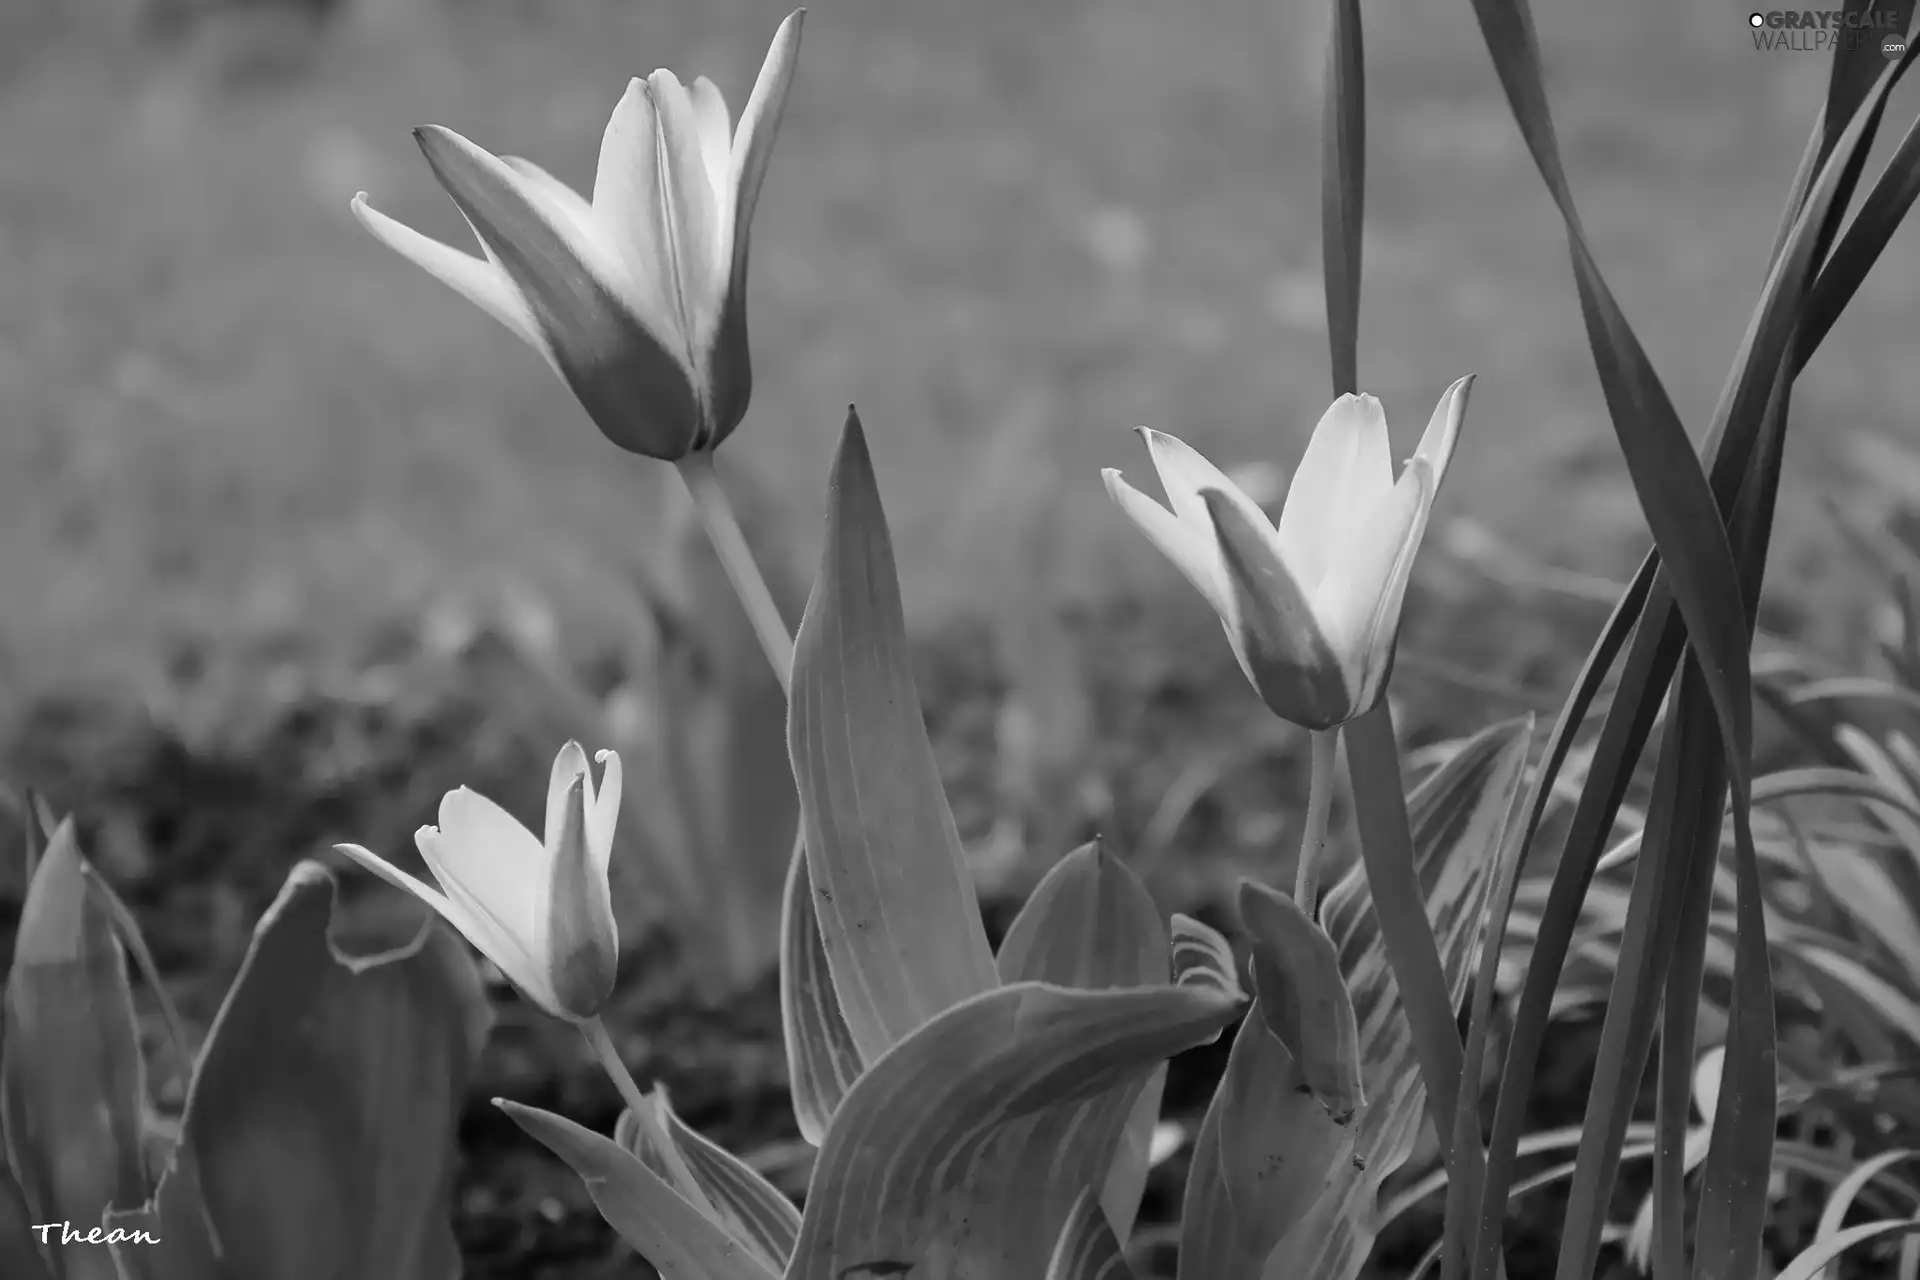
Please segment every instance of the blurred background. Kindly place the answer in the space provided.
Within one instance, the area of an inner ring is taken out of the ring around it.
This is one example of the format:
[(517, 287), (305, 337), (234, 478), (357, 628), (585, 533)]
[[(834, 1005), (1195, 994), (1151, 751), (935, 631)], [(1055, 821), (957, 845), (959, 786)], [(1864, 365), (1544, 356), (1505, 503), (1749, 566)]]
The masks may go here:
[[(79, 816), (91, 853), (147, 914), (161, 961), (209, 1017), (255, 917), (294, 861), (347, 837), (398, 854), (446, 787), (469, 782), (531, 820), (561, 734), (653, 744), (662, 788), (685, 741), (733, 771), (714, 814), (783, 803), (782, 715), (664, 469), (609, 446), (530, 350), (354, 225), (353, 193), (427, 233), (472, 247), (408, 133), (433, 121), (588, 188), (602, 126), (629, 78), (660, 66), (712, 76), (738, 112), (784, 5), (749, 0), (3, 0), (0, 31), (0, 766)], [(1109, 465), (1152, 487), (1135, 424), (1158, 426), (1280, 488), (1328, 398), (1319, 251), (1319, 117), (1326, 6), (1301, 0), (817, 0), (753, 234), (754, 407), (720, 460), (796, 622), (819, 541), (828, 457), (849, 401), (868, 427), (894, 532), (927, 712), (961, 827), (988, 879), (1010, 893), (1095, 831), (1141, 864), (1169, 908), (1207, 909), (1227, 868), (1268, 865), (1297, 823), (1305, 756), (1295, 733), (1266, 726), (1203, 606), (1111, 508), (1098, 476)], [(1451, 379), (1479, 374), (1465, 433), (1418, 567), (1393, 697), (1416, 745), (1531, 710), (1549, 717), (1646, 540), (1592, 370), (1558, 221), (1500, 94), (1467, 3), (1366, 8), (1369, 154), (1360, 381), (1383, 399), (1403, 456)], [(1781, 205), (1826, 84), (1826, 56), (1757, 51), (1732, 0), (1535, 4), (1566, 164), (1597, 256), (1691, 428), (1706, 422), (1760, 286)], [(1763, 629), (1845, 667), (1882, 627), (1876, 576), (1830, 511), (1871, 529), (1920, 504), (1920, 314), (1909, 225), (1800, 383)], [(706, 992), (645, 1040), (687, 1118), (746, 1148), (790, 1133), (763, 980), (756, 1014)], [(543, 1275), (525, 1259), (607, 1246), (560, 1179), (522, 1195), (485, 1170), (470, 1177), (463, 1234), (477, 1274)], [(485, 1088), (592, 1114), (603, 1085), (509, 1036)], [(703, 893), (683, 832), (671, 891), (632, 876), (626, 906), (641, 921)], [(720, 712), (669, 705), (658, 671), (689, 671)], [(738, 871), (750, 900), (777, 892), (780, 850)]]

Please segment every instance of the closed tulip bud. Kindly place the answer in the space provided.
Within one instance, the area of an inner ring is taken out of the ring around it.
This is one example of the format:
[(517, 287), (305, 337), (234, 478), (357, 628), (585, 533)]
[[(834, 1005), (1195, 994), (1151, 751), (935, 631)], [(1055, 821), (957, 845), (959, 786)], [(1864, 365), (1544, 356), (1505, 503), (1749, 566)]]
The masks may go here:
[(1472, 380), (1469, 375), (1444, 393), (1415, 454), (1395, 479), (1387, 427), (1380, 403), (1370, 395), (1342, 395), (1322, 417), (1292, 480), (1276, 526), (1244, 491), (1199, 453), (1168, 434), (1141, 428), (1172, 510), (1131, 488), (1116, 469), (1103, 472), (1110, 496), (1190, 581), (1220, 616), (1240, 667), (1275, 714), (1309, 729), (1328, 729), (1360, 716), (1378, 704), (1390, 673), (1405, 592), (1434, 498), (1450, 461)]
[(420, 234), (371, 208), (362, 192), (353, 201), (353, 212), (377, 238), (480, 306), (546, 357), (608, 439), (632, 452), (671, 461), (713, 449), (741, 422), (752, 394), (745, 298), (751, 221), (793, 73), (803, 14), (797, 10), (780, 26), (736, 130), (718, 88), (703, 76), (686, 87), (668, 70), (633, 80), (605, 129), (591, 201), (527, 160), (493, 155), (450, 129), (426, 125), (414, 133), (428, 163), (475, 233), (484, 256), (477, 257)]
[(358, 845), (344, 844), (336, 848), (389, 883), (418, 897), (461, 933), (533, 1002), (552, 1016), (578, 1022), (593, 1018), (612, 991), (620, 948), (608, 881), (614, 829), (622, 792), (622, 769), (614, 751), (598, 753), (605, 770), (596, 793), (585, 751), (571, 741), (558, 753), (550, 776), (544, 838), (539, 838), (495, 803), (464, 787), (444, 795), (437, 826), (424, 826), (416, 834), (416, 844), (438, 887), (429, 885)]

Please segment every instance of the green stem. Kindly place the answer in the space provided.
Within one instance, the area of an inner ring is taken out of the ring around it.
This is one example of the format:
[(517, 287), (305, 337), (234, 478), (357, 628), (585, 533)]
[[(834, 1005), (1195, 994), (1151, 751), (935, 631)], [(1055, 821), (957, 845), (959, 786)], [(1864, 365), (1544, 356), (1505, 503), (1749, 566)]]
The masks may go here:
[(1311, 770), (1305, 831), (1297, 865), (1294, 897), (1309, 917), (1316, 915), (1322, 865), (1326, 844), (1339, 734), (1339, 726), (1311, 732)]
[(679, 460), (675, 465), (692, 499), (716, 553), (745, 610), (763, 650), (785, 690), (790, 689), (794, 642), (759, 568), (718, 477), (711, 451), (700, 451)]
[(666, 1164), (672, 1181), (683, 1196), (696, 1207), (711, 1214), (711, 1203), (687, 1164), (678, 1146), (661, 1122), (658, 1111), (650, 1099), (642, 1094), (600, 1019), (594, 1016), (578, 1023), (579, 1029), (645, 1135), (645, 1142)]

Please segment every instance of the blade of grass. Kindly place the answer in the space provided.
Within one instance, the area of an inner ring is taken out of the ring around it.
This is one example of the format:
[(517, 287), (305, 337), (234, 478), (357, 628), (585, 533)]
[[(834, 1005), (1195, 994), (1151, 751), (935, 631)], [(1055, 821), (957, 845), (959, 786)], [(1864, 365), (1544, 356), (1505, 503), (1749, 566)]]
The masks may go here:
[[(1552, 796), (1552, 781), (1567, 758), (1574, 738), (1634, 626), (1653, 583), (1655, 562), (1649, 559), (1628, 585), (1587, 657), (1549, 737), (1545, 755), (1533, 779), (1525, 808), (1526, 820), (1501, 871), (1490, 903), (1484, 944), (1475, 981), (1467, 1044), (1463, 1059), (1463, 1079), (1481, 1079), (1498, 983), (1499, 966), (1526, 858)], [(1449, 1180), (1442, 1274), (1456, 1275), (1469, 1259), (1481, 1189)], [(1479, 1097), (1464, 1092), (1457, 1103), (1452, 1120), (1455, 1145), (1479, 1139)], [(1557, 974), (1571, 936), (1570, 929), (1553, 966)], [(1537, 1051), (1525, 1057), (1529, 1082)], [(1549, 1010), (1553, 993), (1549, 987), (1543, 998)]]
[(1651, 1271), (1658, 1278), (1686, 1275), (1686, 1180), (1693, 1164), (1688, 1151), (1700, 998), (1707, 961), (1708, 922), (1714, 903), (1714, 886), (1727, 784), (1710, 711), (1697, 692), (1697, 670), (1690, 664), (1681, 679), (1678, 717), (1685, 738), (1673, 746), (1679, 761), (1698, 760), (1706, 777), (1683, 780), (1692, 795), (1684, 832), (1673, 818), (1649, 819), (1649, 828), (1672, 842), (1667, 856), (1674, 857), (1681, 891), (1672, 930), (1675, 942), (1663, 986), (1656, 1104)]
[[(1716, 838), (1720, 805), (1718, 790), (1699, 786), (1698, 769), (1712, 767), (1713, 738), (1710, 707), (1704, 724), (1692, 690), (1696, 665), (1690, 663), (1680, 685), (1682, 713), (1669, 718), (1649, 810), (1646, 845), (1635, 867), (1628, 912), (1585, 1111), (1586, 1121), (1562, 1232), (1557, 1273), (1561, 1280), (1586, 1280), (1597, 1261), (1626, 1130), (1651, 1047), (1664, 977), (1679, 945), (1680, 905), (1701, 852), (1699, 807), (1711, 803)], [(1717, 838), (1708, 839), (1705, 852), (1709, 865), (1718, 849)]]
[[(1564, 176), (1558, 176), (1558, 157), (1551, 154), (1551, 126), (1546, 117), (1530, 22), (1523, 5), (1476, 3), (1491, 50), (1530, 145), (1557, 195), (1564, 192)], [(1780, 263), (1744, 347), (1744, 356), (1724, 398), (1720, 424), (1748, 418), (1733, 412), (1751, 396), (1741, 394), (1751, 383), (1745, 372), (1767, 363), (1756, 358), (1756, 335), (1784, 344), (1780, 322), (1766, 323), (1797, 295), (1798, 290), (1784, 287), (1796, 276), (1804, 280), (1805, 263), (1820, 238), (1806, 229), (1827, 230), (1825, 213), (1843, 184), (1850, 147), (1856, 147), (1866, 125), (1858, 118), (1851, 125), (1852, 135), (1838, 149), (1841, 163), (1824, 168), (1815, 201), (1802, 211), (1791, 248), (1798, 251)], [(1523, 1017), (1508, 1058), (1489, 1166), (1490, 1183), (1483, 1193), (1474, 1254), (1477, 1276), (1488, 1274), (1497, 1256), (1498, 1208), (1503, 1199), (1495, 1185), (1511, 1179), (1511, 1146), (1530, 1085), (1540, 1028)], [(1734, 484), (1745, 476), (1746, 450), (1728, 446), (1748, 442), (1759, 428), (1756, 424), (1743, 433), (1747, 439), (1729, 440), (1717, 425), (1713, 481), (1714, 495), (1724, 501), (1737, 492)], [(1542, 937), (1558, 952), (1546, 966), (1537, 961), (1529, 975), (1529, 992), (1523, 994), (1523, 1005), (1550, 1006), (1552, 986), (1566, 955), (1558, 934), (1572, 925), (1571, 918), (1550, 922)], [(1603, 776), (1607, 771), (1596, 766), (1597, 788), (1591, 784), (1587, 794), (1599, 803), (1587, 805), (1589, 819), (1606, 818), (1605, 822), (1589, 821), (1589, 831), (1603, 833), (1618, 802), (1611, 792), (1618, 789)], [(1659, 662), (1644, 674), (1662, 676), (1655, 682), (1623, 680), (1615, 711), (1641, 697), (1657, 698), (1671, 671), (1671, 662)], [(1648, 604), (1642, 637), (1664, 637), (1671, 629), (1670, 614), (1674, 601), (1657, 597)], [(1576, 902), (1592, 869), (1589, 864), (1581, 875), (1558, 875), (1555, 884), (1564, 914), (1569, 899)], [(1624, 757), (1636, 756), (1645, 731), (1622, 720), (1628, 742), (1614, 744), (1633, 748)], [(1647, 708), (1627, 706), (1632, 718), (1647, 719)], [(1878, 102), (1891, 82), (1890, 78), (1880, 82)], [(1735, 780), (1744, 789), (1743, 769), (1735, 771)], [(1652, 555), (1642, 567), (1643, 574), (1656, 563)], [(1569, 871), (1569, 859), (1563, 854), (1562, 873)], [(1574, 859), (1576, 871), (1585, 858)], [(1518, 1084), (1519, 1096), (1508, 1094)], [(1570, 834), (1569, 850), (1577, 843)], [(1536, 1010), (1533, 1020), (1545, 1016)], [(1642, 638), (1636, 637), (1637, 652)]]
[[(1618, 686), (1633, 696), (1616, 696), (1603, 722), (1589, 765), (1588, 783), (1577, 801), (1540, 918), (1528, 972), (1514, 1014), (1499, 1089), (1470, 1257), (1475, 1280), (1491, 1280), (1498, 1264), (1507, 1195), (1516, 1171), (1517, 1145), (1526, 1123), (1526, 1108), (1561, 972), (1581, 922), (1583, 903), (1614, 814), (1626, 789), (1629, 772), (1659, 713), (1659, 697), (1647, 692), (1664, 688), (1682, 652), (1684, 636), (1678, 619), (1667, 606), (1667, 587), (1654, 573), (1651, 559), (1641, 571), (1650, 580), (1645, 611), (1636, 626)], [(1543, 769), (1542, 796), (1551, 788)]]
[(1815, 1280), (1830, 1264), (1856, 1245), (1903, 1236), (1920, 1236), (1920, 1216), (1909, 1219), (1876, 1221), (1849, 1228), (1808, 1247), (1777, 1275), (1776, 1280)]
[[(1777, 1031), (1764, 894), (1751, 828), (1751, 786), (1734, 788), (1736, 902), (1735, 969), (1726, 1048), (1696, 1224), (1695, 1276), (1731, 1279), (1754, 1274), (1761, 1266), (1778, 1112)], [(1791, 374), (1776, 366), (1770, 394), (1760, 418), (1747, 480), (1737, 498), (1729, 528), (1741, 566), (1743, 596), (1749, 603), (1748, 639), (1750, 643), (1770, 545), (1788, 414)], [(1669, 998), (1689, 1009), (1698, 1005), (1699, 986), (1669, 991)], [(1669, 1204), (1670, 1230), (1677, 1241), (1682, 1231), (1683, 1207)], [(1832, 195), (1824, 175), (1808, 205), (1810, 213)], [(1670, 1125), (1684, 1125), (1685, 1104), (1677, 1095), (1668, 1099), (1680, 1116), (1667, 1118)], [(1713, 839), (1718, 840), (1721, 790), (1714, 793)], [(1688, 1029), (1681, 1046), (1691, 1058), (1693, 1037)], [(1790, 348), (1794, 333), (1789, 329), (1779, 348)], [(1701, 871), (1711, 875), (1712, 861)]]
[(1689, 641), (1701, 655), (1701, 664), (1731, 758), (1729, 772), (1744, 795), (1750, 748), (1750, 675), (1737, 568), (1716, 499), (1697, 454), (1643, 348), (1607, 286), (1587, 244), (1560, 157), (1544, 89), (1532, 19), (1524, 0), (1473, 0), (1484, 37), (1529, 150), (1563, 216), (1589, 341), (1617, 438), (1671, 586), (1675, 603), (1686, 622)]
[(1802, 316), (1802, 333), (1796, 353), (1797, 366), (1802, 366), (1836, 322), (1920, 193), (1920, 117), (1916, 119), (1902, 139), (1883, 172), (1818, 275)]

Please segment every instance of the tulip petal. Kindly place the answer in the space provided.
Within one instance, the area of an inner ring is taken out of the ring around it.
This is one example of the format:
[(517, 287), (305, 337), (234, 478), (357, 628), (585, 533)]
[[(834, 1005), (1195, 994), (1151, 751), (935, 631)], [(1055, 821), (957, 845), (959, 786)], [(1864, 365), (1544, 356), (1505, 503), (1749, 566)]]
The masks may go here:
[(731, 149), (731, 189), (735, 203), (731, 255), (732, 293), (742, 293), (748, 254), (748, 232), (791, 84), (805, 12), (797, 9), (784, 20), (775, 34), (753, 90), (741, 114)]
[(1201, 490), (1217, 489), (1244, 514), (1251, 525), (1271, 536), (1274, 528), (1260, 507), (1235, 483), (1201, 454), (1174, 436), (1144, 427), (1136, 429), (1148, 446), (1157, 472), (1167, 493), (1173, 513), (1183, 523), (1210, 538), (1212, 525)]
[(1225, 619), (1230, 616), (1231, 602), (1227, 595), (1217, 549), (1208, 533), (1182, 522), (1171, 512), (1127, 483), (1117, 469), (1103, 469), (1102, 476), (1110, 496), (1121, 509), (1202, 595), (1213, 609)]
[(746, 301), (752, 220), (789, 89), (804, 11), (795, 11), (780, 26), (733, 137), (729, 161), (729, 176), (724, 188), (723, 233), (718, 243), (726, 256), (715, 338), (709, 353), (712, 437), (701, 443), (710, 449), (726, 438), (743, 418), (751, 400), (752, 380)]
[[(344, 842), (333, 847), (390, 885), (417, 897), (455, 928), (477, 950), (525, 990), (530, 979), (534, 982), (534, 991), (544, 991), (545, 983), (525, 946), (484, 911), (476, 910), (467, 895), (443, 892), (395, 866), (361, 846)], [(419, 844), (430, 827), (415, 836)]]
[(434, 172), (526, 300), (564, 378), (600, 430), (623, 449), (672, 460), (685, 454), (700, 415), (682, 342), (665, 338), (655, 324), (668, 322), (645, 310), (623, 261), (600, 237), (584, 234), (571, 216), (562, 216), (551, 194), (510, 166), (450, 130), (428, 125), (415, 134)]
[(597, 753), (595, 759), (603, 765), (602, 778), (587, 815), (588, 840), (603, 878), (607, 875), (610, 864), (615, 827), (622, 800), (623, 786), (623, 765), (617, 752), (607, 749)]
[[(438, 815), (437, 850), (420, 849), (433, 873), (445, 884), (450, 875), (514, 936), (527, 942), (530, 950), (537, 954), (541, 920), (545, 913), (544, 892), (550, 861), (549, 851), (526, 827), (494, 801), (464, 786), (443, 795)], [(445, 874), (435, 860), (446, 863)]]
[(1416, 456), (1404, 470), (1400, 479), (1352, 540), (1338, 549), (1336, 562), (1314, 597), (1314, 607), (1363, 704), (1359, 710), (1369, 709), (1387, 675), (1412, 566), (1424, 533), (1435, 490), (1432, 471), (1425, 458)]
[(574, 775), (559, 804), (562, 816), (559, 837), (553, 849), (547, 909), (545, 958), (549, 985), (559, 1006), (574, 1018), (594, 1017), (613, 989), (618, 963), (618, 936), (606, 875), (598, 865), (587, 834), (589, 776), (584, 773)]
[(730, 256), (718, 239), (721, 230), (718, 194), (707, 172), (703, 151), (702, 124), (688, 90), (670, 70), (657, 70), (648, 78), (658, 125), (655, 136), (658, 164), (666, 194), (663, 244), (672, 268), (672, 295), (689, 343), (689, 364), (701, 367), (694, 354), (710, 347), (718, 319)]
[(557, 754), (551, 769), (544, 813), (543, 846), (550, 857), (557, 847), (566, 819), (566, 797), (574, 779), (587, 774), (588, 806), (592, 807), (592, 782), (586, 753), (577, 741), (570, 740), (564, 744)]
[(495, 964), (518, 989), (540, 1007), (557, 1016), (566, 1016), (551, 989), (546, 968), (539, 958), (544, 948), (544, 916), (547, 892), (544, 867), (537, 868), (541, 874), (525, 895), (530, 907), (516, 916), (532, 915), (532, 921), (504, 921), (487, 901), (476, 895), (469, 885), (451, 874), (449, 856), (437, 827), (425, 826), (415, 832), (415, 844), (427, 866), (445, 890), (445, 898), (459, 914), (448, 917), (475, 948)]
[[(717, 201), (722, 225), (730, 232), (732, 217), (732, 199), (731, 118), (724, 97), (712, 80), (705, 76), (698, 76), (688, 88), (696, 124), (701, 159)], [(721, 271), (731, 270), (730, 258)]]
[(1432, 470), (1435, 492), (1444, 481), (1457, 440), (1459, 428), (1465, 412), (1475, 375), (1469, 374), (1451, 385), (1439, 400), (1414, 456), (1425, 459)]
[(590, 203), (574, 189), (535, 163), (519, 156), (502, 155), (500, 161), (525, 179), (530, 190), (550, 206), (550, 211), (569, 219), (583, 238), (593, 237), (597, 232)]
[(687, 361), (684, 333), (679, 332), (671, 292), (672, 285), (660, 259), (665, 247), (661, 225), (661, 179), (655, 141), (657, 128), (654, 102), (646, 80), (634, 78), (612, 114), (603, 135), (593, 189), (592, 208), (599, 234), (624, 267), (634, 306), (661, 330), (661, 338), (678, 360)]
[(1316, 426), (1291, 483), (1278, 523), (1280, 547), (1306, 590), (1312, 591), (1332, 569), (1338, 549), (1351, 537), (1365, 517), (1383, 499), (1395, 481), (1387, 423), (1379, 401), (1371, 395), (1348, 395), (1336, 399)]
[(365, 192), (355, 195), (351, 208), (358, 221), (376, 238), (481, 308), (537, 350), (551, 358), (545, 340), (528, 305), (505, 271), (491, 260), (474, 256), (422, 234), (369, 206)]
[(1237, 658), (1256, 689), (1276, 715), (1311, 729), (1329, 728), (1352, 717), (1353, 692), (1313, 606), (1266, 531), (1245, 518), (1238, 505), (1220, 490), (1208, 488), (1202, 494), (1217, 532), (1224, 575), (1235, 604), (1228, 623)]

